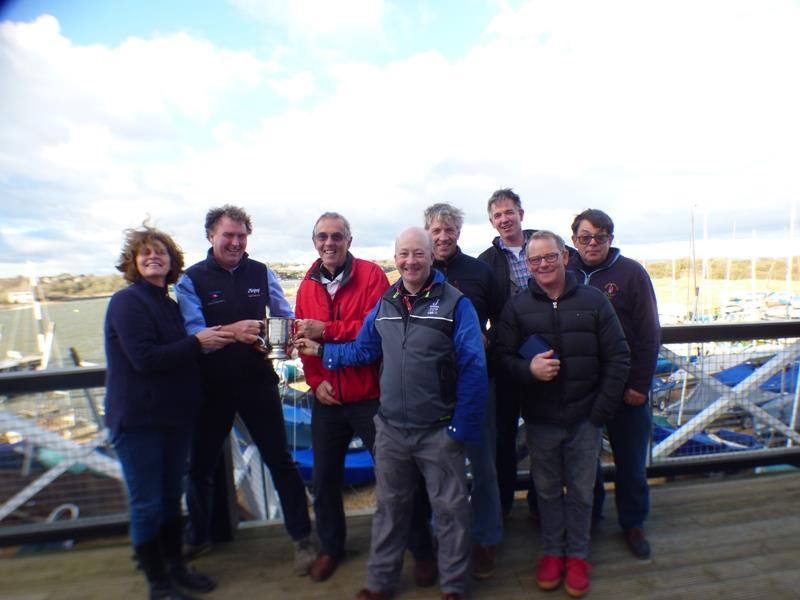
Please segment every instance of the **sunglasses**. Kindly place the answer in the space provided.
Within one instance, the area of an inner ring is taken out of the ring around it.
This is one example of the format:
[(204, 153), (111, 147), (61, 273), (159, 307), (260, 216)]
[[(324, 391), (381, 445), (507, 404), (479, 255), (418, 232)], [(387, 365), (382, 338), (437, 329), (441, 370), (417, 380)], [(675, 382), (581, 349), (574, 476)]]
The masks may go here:
[(314, 239), (318, 242), (324, 243), (330, 238), (334, 242), (342, 242), (345, 238), (344, 234), (340, 232), (336, 232), (329, 234), (326, 232), (319, 232), (315, 234)]
[(593, 235), (588, 235), (584, 234), (576, 236), (578, 243), (585, 246), (590, 244), (591, 240), (595, 240), (598, 245), (602, 245), (609, 241), (610, 235), (606, 233), (601, 233)]

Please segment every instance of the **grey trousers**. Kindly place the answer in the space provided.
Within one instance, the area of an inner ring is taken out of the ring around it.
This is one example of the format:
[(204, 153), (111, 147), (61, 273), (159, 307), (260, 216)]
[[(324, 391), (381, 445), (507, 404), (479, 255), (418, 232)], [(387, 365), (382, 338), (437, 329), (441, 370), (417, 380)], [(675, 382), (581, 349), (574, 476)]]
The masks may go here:
[(569, 427), (533, 423), (526, 425), (529, 448), (531, 452), (533, 477), (537, 493), (544, 555), (564, 556), (584, 559), (588, 558), (595, 474), (600, 445), (601, 429), (585, 420)]
[(437, 558), (442, 592), (465, 593), (470, 552), (470, 511), (468, 502), (465, 469), (465, 452), (463, 444), (451, 438), (444, 427), (421, 430), (400, 429), (387, 424), (376, 415), (375, 462), (377, 508), (372, 523), (370, 555), (368, 561), (367, 587), (374, 591), (392, 592), (396, 589), (402, 568), (404, 553), (406, 549), (412, 509), (412, 500), (419, 473), (423, 475), (431, 503), (438, 546)]

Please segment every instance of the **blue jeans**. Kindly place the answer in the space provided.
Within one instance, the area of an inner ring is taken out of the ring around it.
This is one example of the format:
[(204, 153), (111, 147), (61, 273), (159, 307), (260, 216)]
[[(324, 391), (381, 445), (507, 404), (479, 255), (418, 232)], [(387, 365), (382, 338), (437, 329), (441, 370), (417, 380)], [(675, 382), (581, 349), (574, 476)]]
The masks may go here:
[(472, 477), (472, 486), (470, 500), (472, 516), (472, 541), (484, 546), (495, 545), (502, 541), (503, 531), (502, 517), (495, 461), (496, 436), (495, 417), (495, 400), (494, 385), (490, 385), (490, 391), (480, 441), (465, 444), (466, 454), (471, 465)]
[(585, 420), (569, 427), (546, 424), (527, 424), (528, 443), (532, 454), (533, 464), (532, 471), (537, 492), (544, 555), (575, 557), (584, 559), (588, 557), (592, 508), (592, 496), (600, 445), (601, 429)]
[[(651, 438), (652, 424), (651, 410), (649, 402), (639, 406), (622, 405), (607, 426), (608, 437), (612, 448), (615, 466), (615, 496), (618, 521), (624, 531), (634, 527), (642, 527), (649, 513), (649, 489), (646, 473), (648, 450)], [(597, 518), (602, 516), (605, 494), (602, 471), (598, 461), (597, 481), (595, 485), (593, 514)]]
[(145, 428), (120, 431), (113, 435), (112, 442), (120, 461), (128, 493), (130, 516), (129, 534), (133, 545), (137, 546), (159, 536), (162, 524), (180, 516), (180, 501), (183, 490), (183, 479), (187, 471), (188, 457), (191, 439), (191, 428)]

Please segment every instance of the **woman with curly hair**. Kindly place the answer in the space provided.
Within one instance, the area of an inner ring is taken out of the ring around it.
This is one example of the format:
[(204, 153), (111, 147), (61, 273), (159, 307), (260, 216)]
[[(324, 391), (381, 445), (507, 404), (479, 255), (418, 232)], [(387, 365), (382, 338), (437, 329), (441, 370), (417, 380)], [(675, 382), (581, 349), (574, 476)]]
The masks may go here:
[(130, 518), (129, 532), (137, 559), (147, 578), (151, 599), (181, 599), (192, 598), (181, 591), (208, 592), (217, 585), (212, 579), (187, 567), (182, 557), (182, 532), (180, 503), (195, 411), (202, 397), (198, 359), (202, 352), (220, 348), (234, 341), (233, 334), (221, 331), (219, 327), (206, 328), (195, 335), (186, 335), (178, 307), (168, 294), (168, 285), (176, 281), (184, 265), (182, 252), (169, 235), (150, 226), (145, 222), (142, 228), (128, 230), (117, 268), (131, 285), (114, 294), (108, 305), (104, 328), (107, 363), (106, 402), (106, 423), (121, 464), (129, 498)]

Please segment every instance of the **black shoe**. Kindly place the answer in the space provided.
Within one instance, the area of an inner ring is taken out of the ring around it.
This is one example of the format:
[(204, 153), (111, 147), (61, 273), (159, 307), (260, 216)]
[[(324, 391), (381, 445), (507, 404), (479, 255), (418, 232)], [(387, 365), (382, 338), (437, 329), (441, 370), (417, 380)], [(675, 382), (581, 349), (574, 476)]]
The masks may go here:
[(150, 600), (197, 600), (192, 596), (185, 594), (175, 587), (169, 577), (161, 548), (160, 540), (156, 538), (135, 546), (136, 557), (141, 568), (147, 578)]
[(176, 585), (194, 592), (206, 593), (216, 588), (216, 583), (212, 578), (205, 575), (188, 566), (180, 558), (168, 561), (168, 573), (171, 579)]
[(624, 531), (624, 536), (628, 546), (632, 553), (639, 559), (649, 559), (651, 556), (651, 549), (642, 528), (638, 527), (634, 527)]
[(204, 593), (213, 590), (216, 586), (216, 582), (208, 576), (202, 574), (187, 566), (182, 555), (182, 524), (179, 516), (162, 524), (160, 531), (160, 539), (168, 576), (175, 585), (196, 592)]
[(199, 600), (193, 596), (183, 593), (170, 584), (163, 585), (150, 585), (149, 600)]
[(435, 558), (424, 560), (416, 560), (414, 567), (414, 578), (415, 582), (418, 587), (429, 587), (434, 585), (438, 578), (438, 569), (437, 562)]

